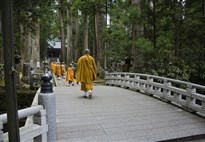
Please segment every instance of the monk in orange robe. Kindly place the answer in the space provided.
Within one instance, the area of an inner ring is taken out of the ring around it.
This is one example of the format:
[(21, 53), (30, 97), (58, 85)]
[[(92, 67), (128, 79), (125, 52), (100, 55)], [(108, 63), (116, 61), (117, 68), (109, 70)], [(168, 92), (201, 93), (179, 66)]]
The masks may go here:
[(66, 67), (64, 63), (65, 62), (62, 62), (61, 67), (61, 74), (63, 79), (65, 79), (66, 71)]
[(96, 64), (94, 59), (91, 55), (90, 57), (90, 53), (89, 49), (86, 49), (85, 51), (85, 55), (82, 56), (78, 59), (77, 64), (77, 77), (76, 81), (79, 82), (81, 82), (81, 90), (84, 91), (84, 97), (90, 97), (88, 98), (92, 99), (92, 94), (93, 84), (92, 84), (93, 82), (96, 78)]
[(56, 63), (56, 74), (59, 79), (61, 76), (61, 67), (59, 62), (57, 65)]
[(75, 85), (73, 84), (72, 83), (74, 82), (74, 71), (71, 64), (70, 64), (68, 68), (67, 69), (66, 81), (68, 81), (68, 84), (70, 85), (72, 85), (70, 84)]
[(56, 64), (55, 63), (51, 63), (51, 69), (54, 74), (55, 74), (56, 70)]

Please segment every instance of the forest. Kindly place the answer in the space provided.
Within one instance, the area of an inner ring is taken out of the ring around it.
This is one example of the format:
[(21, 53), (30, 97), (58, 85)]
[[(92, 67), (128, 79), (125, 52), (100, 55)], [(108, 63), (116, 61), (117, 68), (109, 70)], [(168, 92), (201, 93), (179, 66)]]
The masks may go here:
[[(21, 57), (21, 62), (30, 62), (30, 60), (38, 60), (42, 62), (48, 58), (47, 50), (57, 41), (61, 41), (60, 60), (68, 65), (71, 62), (76, 62), (86, 48), (91, 49), (91, 54), (95, 59), (98, 67), (109, 72), (117, 71), (112, 64), (120, 62), (124, 63), (129, 62), (123, 71), (148, 74), (166, 77), (195, 83), (205, 85), (205, 0), (13, 0), (14, 34), (14, 38), (15, 54)], [(0, 26), (0, 64), (3, 64), (3, 57), (2, 26)], [(31, 55), (31, 50), (36, 53)], [(0, 12), (2, 18), (2, 6)], [(3, 19), (0, 19), (1, 24)]]

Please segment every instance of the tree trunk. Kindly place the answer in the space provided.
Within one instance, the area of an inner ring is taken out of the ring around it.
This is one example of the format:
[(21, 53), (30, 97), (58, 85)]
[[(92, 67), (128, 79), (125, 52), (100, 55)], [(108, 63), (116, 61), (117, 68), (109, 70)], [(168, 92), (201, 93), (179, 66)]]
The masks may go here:
[(36, 32), (37, 30), (36, 35), (29, 34), (31, 35), (31, 47), (30, 51), (31, 49), (30, 54), (31, 52), (30, 57), (31, 59), (30, 60), (32, 63), (35, 70), (37, 71), (38, 68), (40, 68), (40, 44), (39, 39), (40, 41), (39, 35), (40, 33), (39, 28), (39, 24), (36, 24), (36, 29), (37, 27)]
[(60, 13), (59, 11), (60, 17), (60, 26), (61, 40), (61, 57), (60, 58), (61, 62), (65, 62), (65, 34), (64, 27), (64, 23), (63, 19), (64, 19), (63, 0), (60, 0)]
[(73, 59), (75, 63), (77, 60), (78, 55), (79, 51), (79, 45), (78, 47), (79, 37), (79, 30), (78, 15), (78, 11), (76, 10), (73, 15), (73, 33), (74, 31), (73, 35), (74, 39), (73, 37), (73, 45), (74, 43), (73, 50), (73, 57), (74, 55)]
[(24, 41), (25, 41), (23, 46), (22, 49), (22, 54), (24, 61), (29, 62), (30, 62), (30, 58), (28, 58), (32, 56), (30, 55), (31, 41), (31, 35), (32, 34), (28, 33), (27, 34), (25, 37)]
[[(137, 49), (137, 48), (133, 43), (132, 45), (132, 53), (131, 53), (133, 61), (132, 72), (135, 72), (137, 70), (139, 71), (141, 67), (140, 65), (141, 65), (143, 61), (142, 62), (143, 57), (142, 52), (141, 54), (139, 49)], [(137, 37), (143, 34), (143, 26), (139, 23), (136, 22), (132, 24), (131, 33), (131, 38), (133, 41), (136, 40)], [(139, 7), (140, 7), (140, 0), (132, 0), (132, 5)]]
[(94, 19), (95, 35), (96, 51), (96, 57), (97, 65), (100, 65), (100, 63), (104, 63), (103, 57), (104, 58), (102, 53), (104, 52), (104, 44), (102, 39), (101, 36), (102, 27), (105, 25), (105, 18), (103, 14), (102, 13), (104, 5), (100, 4), (102, 3), (97, 3), (94, 8)]
[[(203, 14), (204, 19), (205, 17), (205, 0), (203, 0), (202, 2)], [(205, 36), (203, 39), (203, 47), (205, 50)], [(202, 57), (203, 59), (201, 60), (205, 61), (205, 54), (201, 55), (204, 57)]]
[(180, 57), (181, 55), (181, 50), (180, 52), (182, 44), (181, 38), (182, 30), (181, 32), (182, 24), (183, 16), (183, 12), (182, 8), (183, 8), (182, 4), (183, 0), (179, 0), (181, 1), (175, 3), (175, 7), (173, 8), (176, 8), (175, 11), (181, 11), (177, 13), (176, 12), (174, 19), (173, 24), (174, 22), (174, 48), (175, 56), (176, 56)]
[[(72, 24), (71, 26), (72, 20), (72, 16), (71, 18), (72, 13), (71, 10), (67, 8), (67, 58), (66, 63), (68, 66), (71, 62), (73, 58), (72, 53), (72, 44), (73, 46), (72, 41)], [(72, 2), (70, 1), (72, 0), (67, 0), (68, 3)]]
[(155, 50), (156, 48), (156, 2), (157, 1), (153, 0), (153, 46)]
[(98, 66), (100, 63), (100, 48), (99, 35), (99, 31), (98, 27), (99, 29), (98, 24), (98, 8), (96, 4), (94, 7), (94, 23), (95, 31), (94, 29), (95, 33), (95, 46), (96, 50), (93, 51), (96, 51), (96, 62)]
[(86, 48), (87, 50), (88, 48), (88, 14), (86, 10), (84, 10), (83, 15), (84, 22), (83, 27), (84, 27), (83, 32), (83, 54)]
[[(0, 42), (0, 64), (3, 63), (3, 45), (2, 45), (2, 42)], [(2, 35), (2, 29), (1, 26), (2, 26), (1, 20), (2, 18), (0, 18), (0, 35)], [(0, 15), (1, 16), (1, 15)], [(0, 40), (1, 41), (1, 40)]]

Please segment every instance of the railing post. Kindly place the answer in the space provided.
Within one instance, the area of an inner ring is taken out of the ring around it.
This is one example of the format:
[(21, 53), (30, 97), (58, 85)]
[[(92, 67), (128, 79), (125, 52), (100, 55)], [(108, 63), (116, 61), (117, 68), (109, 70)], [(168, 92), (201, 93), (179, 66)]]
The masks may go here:
[(196, 93), (196, 88), (191, 85), (192, 84), (187, 84), (187, 92), (188, 96), (189, 96), (191, 97), (186, 97), (187, 107), (188, 111), (193, 112), (194, 112), (194, 111), (191, 106), (194, 105), (195, 105), (195, 100), (196, 99), (192, 98), (193, 93)]
[(154, 92), (153, 87), (153, 85), (152, 84), (154, 79), (152, 77), (148, 75), (147, 78), (147, 82), (146, 93), (151, 96), (153, 96), (154, 93), (152, 92)]
[[(171, 95), (171, 91), (169, 91), (168, 87), (172, 85), (171, 82), (166, 79), (165, 80), (164, 78), (163, 83), (165, 89), (163, 89), (163, 96), (160, 97), (163, 99), (165, 99)], [(169, 102), (169, 101), (168, 100), (168, 102)]]
[(117, 78), (118, 78), (116, 85), (119, 87), (121, 87), (121, 82), (122, 82), (121, 78), (121, 74), (117, 74)]
[[(34, 115), (33, 119), (33, 123), (36, 124), (43, 126), (47, 125), (46, 120), (46, 111), (45, 110), (41, 110), (36, 114)], [(34, 139), (35, 142), (46, 142), (47, 140), (47, 133), (44, 133), (39, 136), (35, 138)]]
[(108, 71), (105, 71), (105, 78), (104, 76), (105, 80), (104, 84), (106, 85), (110, 85), (110, 80), (111, 82), (110, 78), (109, 80), (107, 79), (111, 76), (108, 74)]
[(117, 81), (116, 77), (117, 75), (116, 74), (112, 74), (111, 78), (112, 76), (112, 83), (113, 87), (115, 85), (117, 85)]
[(140, 81), (139, 83), (140, 79), (140, 75), (136, 74), (134, 78), (134, 83), (135, 81), (134, 86), (135, 84), (134, 88), (136, 91), (140, 92)]
[(43, 105), (46, 111), (46, 120), (48, 125), (48, 129), (47, 138), (48, 142), (55, 142), (56, 140), (56, 103), (55, 94), (53, 92), (52, 83), (50, 82), (52, 78), (52, 76), (50, 74), (46, 73), (41, 77), (42, 82), (41, 85), (41, 90), (39, 95), (38, 100), (39, 105)]
[(126, 79), (129, 79), (130, 77), (130, 75), (129, 74), (125, 74), (124, 79), (122, 81), (123, 88), (124, 87), (127, 89), (131, 88), (130, 87), (130, 81)]
[(2, 132), (3, 127), (3, 123), (1, 121), (0, 123), (0, 142), (3, 142), (4, 141), (3, 136), (3, 130)]

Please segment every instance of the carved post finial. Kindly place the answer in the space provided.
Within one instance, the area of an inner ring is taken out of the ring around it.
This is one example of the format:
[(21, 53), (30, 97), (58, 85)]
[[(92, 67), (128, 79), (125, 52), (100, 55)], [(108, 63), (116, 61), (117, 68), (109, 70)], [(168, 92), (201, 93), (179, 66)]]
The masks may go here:
[(52, 77), (49, 73), (45, 73), (41, 78), (42, 81), (41, 86), (41, 93), (53, 93), (53, 89), (52, 84), (50, 81), (51, 81)]

